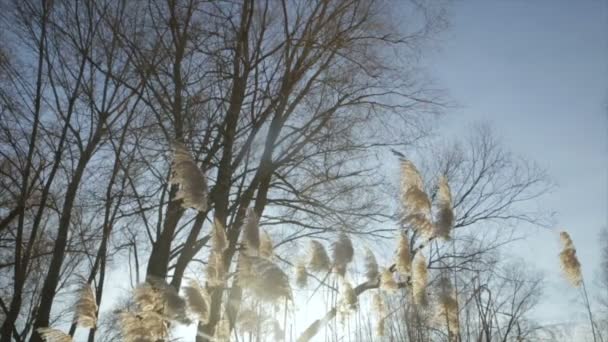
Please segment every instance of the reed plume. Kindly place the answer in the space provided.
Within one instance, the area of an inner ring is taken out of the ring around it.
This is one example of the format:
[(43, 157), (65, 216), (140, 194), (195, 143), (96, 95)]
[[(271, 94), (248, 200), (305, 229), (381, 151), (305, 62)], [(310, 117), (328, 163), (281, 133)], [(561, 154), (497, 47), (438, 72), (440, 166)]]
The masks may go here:
[(376, 314), (376, 334), (379, 336), (385, 336), (385, 321), (387, 314), (384, 299), (380, 293), (375, 293), (372, 300), (372, 306), (373, 310)]
[(309, 258), (309, 269), (313, 272), (329, 271), (330, 267), (330, 260), (326, 250), (324, 246), (319, 242), (315, 240), (310, 241)]
[(43, 340), (47, 342), (72, 342), (72, 338), (68, 335), (57, 329), (49, 328), (39, 328), (36, 330)]
[(212, 250), (209, 255), (206, 271), (207, 282), (210, 286), (214, 287), (223, 286), (225, 279), (225, 269), (223, 259), (222, 252)]
[(399, 242), (397, 253), (397, 259), (395, 263), (396, 265), (397, 272), (404, 276), (404, 275), (408, 275), (411, 271), (411, 258), (409, 241), (407, 236), (405, 232), (403, 232), (400, 237)]
[(188, 307), (191, 313), (196, 317), (199, 322), (205, 323), (208, 321), (210, 310), (210, 305), (211, 299), (209, 294), (207, 290), (203, 288), (194, 280), (190, 280), (187, 286), (183, 288), (185, 299)]
[(174, 153), (172, 165), (172, 173), (170, 183), (179, 185), (175, 200), (182, 200), (182, 207), (187, 208), (193, 208), (203, 212), (207, 210), (207, 185), (205, 177), (203, 173), (198, 167), (192, 158), (190, 154), (184, 145), (180, 143), (174, 143)]
[(388, 268), (384, 268), (381, 273), (380, 278), (380, 288), (385, 291), (391, 293), (389, 292), (394, 292), (398, 289), (398, 285), (393, 276), (392, 272)]
[(155, 341), (165, 339), (168, 335), (168, 328), (167, 323), (161, 315), (155, 312), (147, 311), (134, 313), (132, 312), (122, 312), (120, 315), (120, 322), (123, 341), (128, 342)]
[(218, 252), (223, 252), (228, 246), (228, 242), (225, 229), (221, 222), (217, 218), (214, 222), (212, 236), (212, 241), (211, 250)]
[(439, 281), (438, 288), (439, 286), (438, 301), (438, 315), (443, 323), (446, 324), (448, 331), (451, 336), (457, 336), (459, 332), (459, 312), (457, 296), (448, 277), (444, 276)]
[(431, 210), (431, 204), (429, 199), (424, 190), (424, 184), (421, 175), (413, 163), (408, 160), (401, 160), (401, 207), (403, 218), (413, 214), (421, 214), (430, 216)]
[(296, 341), (297, 342), (307, 342), (315, 336), (318, 332), (320, 328), (325, 321), (326, 320), (317, 320), (312, 324), (300, 335)]
[(372, 301), (372, 307), (375, 313), (379, 316), (386, 314), (386, 308), (385, 304), (384, 299), (380, 293), (378, 292), (377, 292), (373, 294)]
[(426, 289), (428, 280), (427, 262), (425, 257), (420, 251), (414, 259), (414, 263), (412, 273), (412, 293), (415, 305), (426, 306), (428, 303), (428, 301)]
[(89, 283), (83, 282), (82, 286), (78, 292), (78, 299), (75, 305), (75, 313), (74, 322), (80, 326), (86, 328), (93, 328), (96, 326), (97, 318), (97, 305), (94, 291)]
[(452, 206), (452, 196), (447, 177), (441, 175), (439, 182), (437, 194), (437, 212), (435, 218), (435, 223), (434, 225), (435, 231), (434, 235), (443, 239), (448, 240), (455, 221), (455, 217)]
[(255, 310), (249, 308), (245, 308), (240, 310), (238, 314), (237, 323), (240, 331), (248, 333), (258, 333), (258, 323), (262, 323), (263, 319)]
[(253, 254), (257, 253), (260, 246), (259, 220), (259, 219), (253, 208), (249, 208), (247, 214), (247, 218), (245, 223), (244, 232), (244, 244), (247, 250), (255, 253), (251, 253)]
[(308, 276), (305, 264), (302, 262), (298, 262), (296, 266), (295, 272), (296, 284), (299, 287), (305, 287), (307, 284), (307, 280)]
[(576, 250), (572, 241), (568, 233), (563, 230), (560, 234), (560, 239), (562, 243), (563, 248), (559, 255), (561, 264), (564, 274), (566, 278), (574, 287), (578, 287), (582, 284), (582, 280), (581, 265), (578, 259), (576, 254)]
[(142, 312), (153, 312), (158, 314), (166, 320), (177, 321), (186, 324), (191, 323), (186, 313), (186, 303), (184, 299), (180, 297), (176, 290), (162, 279), (158, 279), (153, 277), (148, 277), (146, 282), (137, 286), (134, 292), (134, 299)]
[(357, 309), (357, 296), (350, 282), (343, 280), (340, 289), (341, 294), (340, 297), (340, 304), (339, 302), (340, 309), (339, 311), (346, 314)]
[(368, 248), (366, 248), (365, 251), (364, 265), (365, 273), (367, 280), (371, 282), (376, 281), (377, 281), (379, 274), (378, 266), (377, 261), (372, 251)]
[(336, 273), (343, 277), (345, 276), (347, 266), (352, 260), (354, 255), (354, 251), (351, 240), (345, 233), (341, 233), (338, 238), (333, 244), (333, 266)]
[(385, 335), (385, 324), (386, 318), (384, 317), (377, 319), (376, 328), (376, 335), (380, 337), (384, 337)]
[(274, 255), (274, 249), (272, 240), (269, 234), (264, 230), (263, 230), (260, 238), (259, 251), (259, 255), (264, 258), (271, 259)]
[(214, 335), (214, 341), (221, 342), (229, 342), (230, 340), (230, 323), (228, 319), (224, 318), (223, 317), (216, 325)]
[(259, 257), (248, 256), (241, 254), (238, 270), (238, 280), (240, 285), (244, 288), (249, 290), (259, 299), (270, 302), (275, 302), (282, 298), (292, 299), (288, 277), (283, 270), (271, 261), (265, 258)]

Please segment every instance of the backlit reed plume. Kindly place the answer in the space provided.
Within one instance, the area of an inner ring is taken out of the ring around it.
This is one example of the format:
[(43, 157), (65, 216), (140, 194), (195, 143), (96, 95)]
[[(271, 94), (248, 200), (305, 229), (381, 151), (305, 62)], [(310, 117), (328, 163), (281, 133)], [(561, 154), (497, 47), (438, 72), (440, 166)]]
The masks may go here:
[(421, 215), (426, 217), (430, 217), (431, 211), (431, 204), (429, 199), (424, 190), (424, 184), (421, 175), (413, 163), (408, 160), (401, 160), (401, 203), (402, 217), (407, 221), (409, 216), (416, 215)]
[(80, 326), (86, 328), (93, 328), (96, 326), (97, 316), (97, 305), (94, 291), (90, 284), (84, 282), (78, 292), (78, 299), (75, 305), (75, 314), (74, 321)]
[(377, 281), (379, 274), (378, 266), (377, 261), (372, 251), (368, 248), (365, 249), (364, 266), (366, 279), (371, 282), (376, 281)]
[(50, 328), (38, 328), (36, 331), (38, 332), (44, 341), (49, 342), (72, 342), (72, 338), (67, 334), (66, 334), (59, 330)]
[(427, 262), (425, 257), (420, 251), (414, 259), (413, 263), (412, 276), (412, 293), (415, 305), (426, 306), (428, 303), (427, 292), (426, 290), (428, 279)]
[(238, 277), (239, 283), (243, 288), (247, 289), (258, 298), (265, 301), (274, 302), (282, 298), (292, 299), (291, 288), (289, 284), (289, 279), (283, 270), (271, 261), (265, 258), (259, 257), (248, 256), (241, 254), (238, 267)]
[(448, 277), (445, 276), (440, 278), (438, 286), (439, 289), (438, 294), (438, 315), (441, 323), (446, 325), (449, 333), (452, 336), (457, 336), (459, 332), (459, 313), (457, 296)]
[(307, 280), (308, 276), (305, 264), (301, 261), (297, 263), (295, 270), (296, 285), (299, 287), (305, 287), (307, 284)]
[(376, 335), (380, 337), (386, 336), (385, 335), (385, 326), (386, 318), (384, 317), (377, 319), (376, 328)]
[(334, 271), (343, 277), (346, 273), (347, 265), (353, 260), (354, 252), (353, 246), (351, 241), (349, 237), (344, 233), (340, 233), (339, 237), (333, 244), (333, 265)]
[(207, 282), (209, 286), (216, 287), (224, 285), (225, 275), (225, 269), (222, 254), (221, 252), (214, 251), (212, 250), (208, 258), (208, 263), (206, 268), (206, 272)]
[(271, 259), (274, 255), (274, 249), (272, 240), (269, 234), (264, 230), (263, 229), (260, 238), (259, 251), (259, 255), (264, 258)]
[(428, 239), (433, 238), (436, 231), (433, 222), (429, 219), (427, 215), (419, 214), (413, 214), (408, 216), (406, 221), (406, 225), (411, 228), (418, 232), (423, 238)]
[(183, 287), (184, 294), (187, 305), (189, 310), (196, 318), (200, 322), (205, 323), (208, 321), (210, 310), (210, 304), (211, 300), (208, 291), (200, 286), (197, 281), (191, 280), (188, 283), (188, 285)]
[(397, 290), (398, 289), (398, 285), (393, 276), (392, 272), (387, 268), (386, 268), (381, 271), (380, 278), (380, 288), (385, 291), (388, 292), (393, 292)]
[(327, 271), (330, 269), (330, 260), (326, 250), (324, 246), (318, 241), (312, 240), (310, 243), (309, 256), (309, 260), (308, 264), (309, 268), (312, 272), (316, 272)]
[(150, 312), (157, 313), (166, 320), (177, 321), (186, 324), (191, 323), (186, 313), (186, 301), (180, 297), (176, 290), (162, 279), (152, 277), (148, 277), (147, 281), (137, 286), (134, 291), (134, 299), (138, 306), (142, 312)]
[(230, 340), (230, 324), (228, 319), (224, 318), (223, 317), (216, 325), (215, 329), (214, 338), (213, 340), (217, 342), (229, 342)]
[(309, 341), (316, 335), (320, 328), (325, 322), (324, 320), (317, 320), (312, 324), (300, 335), (296, 341), (297, 342), (307, 342)]
[(240, 331), (246, 333), (258, 333), (258, 323), (262, 324), (263, 318), (255, 310), (248, 308), (244, 308), (239, 311), (237, 320), (237, 324)]
[(339, 311), (344, 314), (346, 314), (357, 309), (357, 296), (350, 282), (343, 280), (340, 288), (340, 292)]
[(120, 315), (120, 323), (122, 335), (122, 340), (125, 342), (129, 342), (152, 341), (162, 340), (168, 337), (168, 330), (167, 323), (161, 315), (157, 313), (148, 311), (134, 313), (132, 312), (122, 312)]
[(379, 336), (385, 336), (385, 321), (387, 314), (386, 307), (384, 299), (380, 293), (375, 293), (372, 299), (372, 308), (375, 313), (376, 317), (376, 334)]
[(225, 229), (223, 225), (216, 219), (213, 226), (212, 239), (212, 243), (211, 247), (213, 251), (222, 252), (228, 247), (228, 242)]
[(454, 225), (455, 216), (452, 207), (452, 196), (447, 177), (441, 175), (438, 186), (436, 205), (437, 209), (435, 217), (435, 236), (439, 237), (445, 240), (449, 239), (451, 230)]
[(174, 151), (172, 166), (172, 173), (170, 183), (179, 185), (175, 200), (182, 200), (182, 206), (185, 208), (194, 208), (200, 211), (207, 211), (207, 186), (205, 177), (192, 158), (185, 146), (180, 143), (175, 143), (173, 147)]
[(207, 281), (210, 286), (219, 286), (223, 285), (225, 278), (225, 270), (223, 258), (223, 251), (227, 248), (228, 244), (225, 230), (222, 224), (216, 219), (213, 226), (211, 250), (208, 258), (208, 262), (206, 270)]
[(399, 242), (396, 259), (396, 263), (395, 261), (397, 272), (403, 276), (408, 275), (411, 271), (411, 258), (409, 241), (407, 236), (405, 232), (403, 232), (400, 237)]
[(252, 255), (256, 254), (259, 248), (260, 244), (259, 219), (257, 215), (254, 210), (250, 208), (247, 213), (247, 218), (245, 223), (244, 232), (244, 243), (246, 248)]
[(562, 243), (563, 248), (559, 255), (562, 268), (565, 276), (572, 286), (577, 287), (581, 285), (582, 281), (581, 265), (578, 259), (576, 254), (576, 250), (572, 241), (568, 233), (563, 230), (560, 234), (560, 239)]
[(376, 315), (379, 317), (386, 315), (386, 307), (384, 299), (382, 295), (378, 292), (375, 292), (372, 298), (372, 308)]

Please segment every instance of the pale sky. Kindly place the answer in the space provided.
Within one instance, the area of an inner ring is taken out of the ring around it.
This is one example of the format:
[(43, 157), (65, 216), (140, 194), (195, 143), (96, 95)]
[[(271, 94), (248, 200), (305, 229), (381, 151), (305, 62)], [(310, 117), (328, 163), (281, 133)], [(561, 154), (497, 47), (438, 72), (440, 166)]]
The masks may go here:
[[(592, 283), (599, 266), (599, 231), (608, 225), (608, 0), (569, 1), (565, 0), (467, 0), (453, 2), (450, 7), (450, 26), (436, 44), (439, 48), (426, 63), (438, 85), (448, 90), (450, 96), (459, 106), (442, 119), (439, 125), (440, 134), (459, 135), (473, 123), (480, 121), (489, 122), (511, 151), (539, 163), (557, 184), (556, 189), (542, 200), (546, 208), (556, 212), (557, 228), (569, 231), (576, 246), (587, 283)], [(539, 320), (548, 323), (564, 321), (581, 317), (571, 313), (578, 292), (569, 289), (559, 273), (558, 257), (559, 243), (555, 233), (547, 230), (530, 229), (530, 239), (517, 244), (516, 252), (547, 275), (546, 296), (536, 313)]]

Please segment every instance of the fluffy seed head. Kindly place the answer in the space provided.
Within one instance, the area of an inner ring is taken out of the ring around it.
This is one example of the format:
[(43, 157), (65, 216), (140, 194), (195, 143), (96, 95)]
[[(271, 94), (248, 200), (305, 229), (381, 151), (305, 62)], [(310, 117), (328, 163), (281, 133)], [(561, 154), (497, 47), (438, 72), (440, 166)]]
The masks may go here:
[(49, 342), (72, 342), (72, 338), (68, 335), (57, 329), (47, 328), (38, 328), (36, 331), (38, 332), (44, 341)]
[(262, 300), (270, 302), (275, 302), (282, 298), (292, 299), (288, 277), (283, 270), (271, 261), (265, 258), (248, 256), (241, 254), (238, 270), (238, 274), (239, 284), (244, 288), (249, 290), (257, 297)]
[(433, 223), (429, 219), (427, 215), (422, 214), (418, 213), (419, 214), (412, 214), (406, 217), (404, 221), (406, 226), (418, 232), (422, 237), (426, 239), (430, 239), (434, 237), (436, 230)]
[(230, 325), (229, 320), (224, 318), (220, 320), (217, 324), (215, 328), (214, 339), (214, 341), (223, 342), (229, 342), (230, 340)]
[(248, 251), (253, 252), (252, 255), (258, 252), (260, 244), (259, 223), (259, 219), (257, 215), (254, 210), (250, 208), (247, 213), (247, 218), (245, 223), (244, 232), (244, 244)]
[(274, 249), (272, 240), (269, 234), (264, 230), (263, 230), (261, 235), (259, 249), (259, 255), (264, 258), (271, 259), (274, 255)]
[(347, 266), (352, 260), (354, 255), (354, 251), (351, 240), (345, 233), (341, 233), (338, 238), (333, 244), (333, 264), (335, 272), (344, 277), (346, 270)]
[(435, 230), (435, 235), (445, 240), (449, 239), (451, 230), (454, 225), (455, 218), (452, 207), (452, 197), (450, 188), (446, 177), (442, 176), (439, 181), (437, 196), (437, 212), (435, 216), (435, 222), (434, 226)]
[(578, 259), (576, 254), (576, 250), (572, 241), (568, 233), (563, 230), (560, 234), (560, 238), (562, 242), (563, 248), (559, 255), (562, 268), (566, 279), (570, 282), (572, 286), (576, 287), (580, 286), (582, 282), (582, 278), (581, 265)]
[(211, 302), (210, 296), (207, 290), (199, 285), (197, 281), (191, 280), (187, 283), (189, 284), (183, 288), (185, 299), (190, 312), (196, 317), (198, 321), (202, 322), (203, 324), (207, 322), (209, 317), (210, 302)]
[(413, 214), (421, 214), (429, 217), (431, 210), (431, 204), (427, 195), (424, 191), (424, 184), (421, 176), (417, 169), (411, 161), (407, 160), (402, 160), (401, 165), (401, 205), (402, 217), (406, 217)]
[(80, 326), (86, 328), (93, 328), (96, 326), (97, 316), (97, 305), (94, 292), (91, 286), (85, 282), (79, 290), (78, 293), (78, 299), (75, 305), (75, 314), (74, 321)]
[(307, 273), (305, 264), (302, 262), (298, 262), (296, 266), (295, 271), (296, 285), (299, 287), (305, 287), (307, 284), (307, 278), (308, 274)]
[(342, 285), (340, 289), (341, 294), (340, 301), (340, 309), (339, 311), (346, 314), (357, 309), (357, 296), (350, 282), (343, 280)]
[(378, 317), (380, 318), (386, 315), (386, 306), (384, 300), (384, 299), (380, 293), (375, 293), (372, 299), (372, 307)]
[(206, 269), (207, 281), (209, 285), (215, 287), (223, 285), (225, 280), (225, 269), (224, 265), (222, 252), (212, 250), (209, 255), (208, 262)]
[(384, 268), (381, 273), (380, 282), (380, 288), (385, 291), (390, 293), (394, 292), (398, 289), (398, 285), (395, 280), (392, 273), (389, 268)]
[(166, 320), (158, 313), (150, 311), (145, 311), (136, 313), (130, 312), (122, 312), (120, 315), (120, 322), (123, 340), (123, 341), (128, 342), (154, 341), (168, 337), (168, 329)]
[(322, 244), (319, 241), (313, 240), (310, 243), (309, 258), (309, 262), (308, 264), (311, 271), (315, 272), (328, 271), (330, 268), (330, 260), (326, 250)]
[(147, 281), (135, 287), (134, 294), (134, 298), (139, 307), (142, 312), (152, 312), (156, 313), (166, 320), (177, 321), (186, 324), (190, 323), (186, 313), (186, 303), (184, 299), (180, 297), (176, 290), (162, 279), (158, 279), (153, 277), (148, 277)]
[(427, 262), (425, 257), (420, 251), (414, 259), (414, 262), (412, 276), (412, 292), (415, 305), (426, 306), (428, 303), (428, 301), (426, 289), (428, 280), (427, 266)]
[(377, 320), (376, 327), (376, 335), (380, 337), (386, 336), (385, 335), (385, 324), (386, 318), (382, 317)]
[(457, 336), (459, 331), (459, 317), (458, 300), (449, 278), (444, 276), (440, 280), (438, 285), (439, 289), (438, 298), (438, 317), (440, 322), (446, 325), (449, 332), (452, 336)]
[(240, 310), (238, 314), (237, 323), (240, 330), (247, 333), (255, 333), (258, 329), (258, 324), (262, 319), (258, 313), (252, 309), (248, 308), (243, 308), (245, 309)]
[(411, 258), (409, 242), (408, 238), (405, 232), (400, 235), (398, 248), (397, 252), (396, 265), (397, 271), (402, 275), (406, 275), (410, 273), (411, 269)]
[(207, 211), (207, 186), (205, 177), (192, 158), (185, 146), (180, 143), (175, 143), (173, 147), (174, 151), (172, 166), (172, 173), (170, 183), (179, 185), (178, 191), (175, 198), (177, 200), (181, 199), (183, 208), (194, 208), (200, 211)]
[(211, 247), (213, 251), (218, 252), (222, 252), (228, 247), (228, 243), (225, 229), (221, 222), (216, 219), (214, 222), (212, 236), (212, 245)]
[(379, 275), (378, 265), (375, 257), (372, 251), (368, 248), (366, 248), (365, 251), (365, 256), (364, 263), (365, 273), (367, 280), (371, 282), (376, 281)]

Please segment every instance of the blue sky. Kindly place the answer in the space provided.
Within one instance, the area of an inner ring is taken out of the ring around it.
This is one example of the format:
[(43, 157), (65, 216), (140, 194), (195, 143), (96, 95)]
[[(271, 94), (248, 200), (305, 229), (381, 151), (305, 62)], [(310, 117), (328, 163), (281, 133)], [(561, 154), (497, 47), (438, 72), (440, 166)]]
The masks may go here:
[[(450, 26), (435, 44), (438, 48), (426, 63), (438, 85), (448, 90), (450, 98), (459, 105), (440, 121), (440, 134), (457, 135), (465, 132), (473, 122), (487, 121), (510, 150), (536, 162), (546, 169), (557, 185), (556, 190), (544, 197), (543, 206), (556, 212), (556, 228), (569, 230), (577, 248), (587, 282), (592, 283), (599, 265), (599, 231), (608, 225), (608, 2), (603, 0), (565, 1), (559, 0), (468, 0), (452, 2), (449, 13)], [(577, 296), (560, 277), (557, 256), (559, 245), (556, 233), (541, 229), (531, 229), (527, 240), (518, 244), (514, 251), (547, 274), (546, 296), (537, 313), (539, 319), (548, 323), (573, 318), (568, 306), (575, 302)]]

